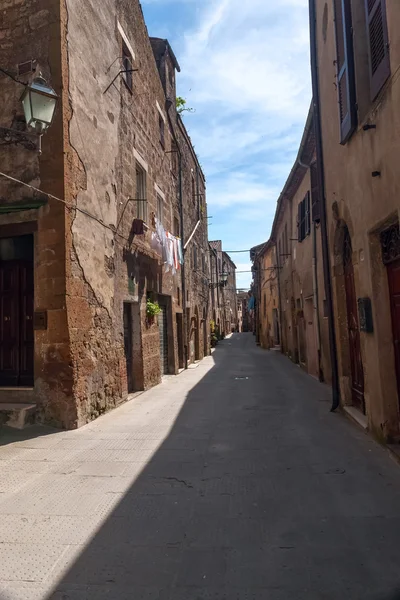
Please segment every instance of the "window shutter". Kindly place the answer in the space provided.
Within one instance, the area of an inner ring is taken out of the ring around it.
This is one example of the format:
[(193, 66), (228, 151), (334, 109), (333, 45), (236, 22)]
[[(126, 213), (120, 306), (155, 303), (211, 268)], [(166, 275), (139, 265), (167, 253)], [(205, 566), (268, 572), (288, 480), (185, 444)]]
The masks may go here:
[(386, 13), (386, 0), (365, 0), (367, 29), (369, 48), (371, 99), (375, 99), (390, 74), (390, 66), (388, 36)]
[(298, 234), (298, 241), (301, 242), (303, 238), (302, 237), (302, 202), (300, 202), (298, 206), (298, 216), (297, 220)]
[(311, 190), (312, 212), (312, 216), (313, 222), (319, 222), (321, 217), (320, 212), (321, 208), (320, 205), (321, 200), (320, 187), (318, 183), (318, 176), (317, 163), (316, 161), (310, 165)]
[(345, 144), (355, 129), (357, 123), (356, 102), (354, 67), (353, 43), (352, 38), (352, 25), (350, 0), (334, 0), (335, 24), (336, 51), (337, 73), (337, 85), (339, 109), (340, 129), (340, 143)]
[(310, 219), (310, 192), (307, 192), (307, 194), (304, 200), (305, 208), (305, 237), (309, 235), (311, 230)]

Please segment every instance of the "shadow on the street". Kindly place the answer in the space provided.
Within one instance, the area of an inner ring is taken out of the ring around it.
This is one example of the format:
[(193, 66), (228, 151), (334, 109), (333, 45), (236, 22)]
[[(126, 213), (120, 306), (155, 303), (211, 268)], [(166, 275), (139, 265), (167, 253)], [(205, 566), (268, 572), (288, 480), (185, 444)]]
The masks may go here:
[(33, 425), (21, 430), (6, 426), (0, 427), (0, 447), (3, 446), (18, 442), (23, 442), (58, 433), (63, 433), (62, 430), (40, 425)]
[[(400, 594), (388, 595), (390, 578), (397, 555), (387, 564), (386, 541), (376, 532), (367, 537), (372, 561), (377, 563), (369, 579), (368, 565), (361, 565), (353, 555), (357, 541), (345, 522), (342, 528), (336, 518), (323, 536), (320, 522), (330, 509), (323, 506), (325, 494), (334, 493), (330, 487), (343, 479), (331, 477), (320, 491), (307, 462), (310, 458), (307, 443), (298, 444), (288, 455), (284, 451), (297, 434), (289, 431), (285, 411), (298, 410), (284, 388), (285, 380), (272, 381), (276, 359), (295, 379), (295, 387), (319, 390), (319, 382), (310, 382), (306, 375), (275, 353), (267, 353), (255, 348), (253, 334), (238, 334), (218, 345), (213, 355), (214, 365), (190, 392), (169, 434), (80, 554), (68, 564), (68, 552), (75, 553), (72, 546), (66, 553), (66, 570), (46, 600), (290, 600), (331, 600), (363, 598), (382, 600), (397, 600)], [(346, 502), (352, 502), (353, 487), (350, 481)], [(372, 588), (378, 572), (381, 576), (379, 589)], [(308, 398), (311, 416), (317, 404)], [(296, 469), (304, 474), (303, 489), (300, 476), (293, 476)], [(341, 425), (334, 421), (340, 442)], [(273, 392), (268, 397), (268, 384)]]

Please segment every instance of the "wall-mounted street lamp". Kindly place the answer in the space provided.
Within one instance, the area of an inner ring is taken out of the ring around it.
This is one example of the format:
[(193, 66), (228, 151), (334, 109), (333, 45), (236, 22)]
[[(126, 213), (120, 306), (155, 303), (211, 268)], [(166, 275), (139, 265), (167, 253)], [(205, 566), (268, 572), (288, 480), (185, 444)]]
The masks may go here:
[(36, 133), (38, 137), (38, 141), (37, 148), (40, 155), (41, 153), (41, 140), (42, 136), (52, 124), (55, 112), (58, 97), (55, 91), (50, 87), (42, 76), (38, 76), (33, 80), (31, 84), (27, 85), (21, 98), (27, 127)]
[(220, 281), (216, 283), (209, 283), (209, 286), (211, 289), (219, 287), (222, 288), (226, 287), (228, 280), (228, 273), (224, 271), (225, 272), (222, 272), (220, 277)]

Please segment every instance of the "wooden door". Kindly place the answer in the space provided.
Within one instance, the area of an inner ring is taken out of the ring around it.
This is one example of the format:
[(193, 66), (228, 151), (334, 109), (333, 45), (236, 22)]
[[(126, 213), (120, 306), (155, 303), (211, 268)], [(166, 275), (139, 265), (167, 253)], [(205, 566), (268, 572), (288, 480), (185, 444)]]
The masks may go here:
[(343, 257), (346, 299), (348, 333), (350, 358), (352, 399), (353, 405), (365, 414), (364, 387), (364, 377), (361, 350), (360, 336), (357, 305), (352, 257), (352, 248), (350, 236), (346, 228), (344, 239), (344, 252)]
[(400, 259), (387, 265), (388, 278), (389, 282), (390, 299), (392, 320), (393, 338), (395, 358), (396, 373), (397, 377), (398, 397), (400, 403)]
[(33, 263), (26, 261), (12, 260), (0, 263), (0, 385), (6, 387), (32, 387), (34, 382), (34, 344), (33, 321), (34, 292), (33, 279)]

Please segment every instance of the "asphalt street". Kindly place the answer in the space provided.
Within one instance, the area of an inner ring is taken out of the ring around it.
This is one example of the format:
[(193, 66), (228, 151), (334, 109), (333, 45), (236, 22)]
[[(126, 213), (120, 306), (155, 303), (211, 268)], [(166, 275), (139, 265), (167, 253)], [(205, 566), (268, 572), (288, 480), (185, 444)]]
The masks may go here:
[(62, 432), (36, 427), (17, 433), (3, 429), (0, 433), (0, 600), (279, 600), (350, 599), (391, 600), (400, 584), (400, 466), (376, 443), (342, 415), (329, 413), (330, 391), (280, 354), (257, 349), (252, 334), (235, 334), (218, 346), (212, 356), (177, 377), (167, 377), (161, 385), (137, 397), (78, 431)]

